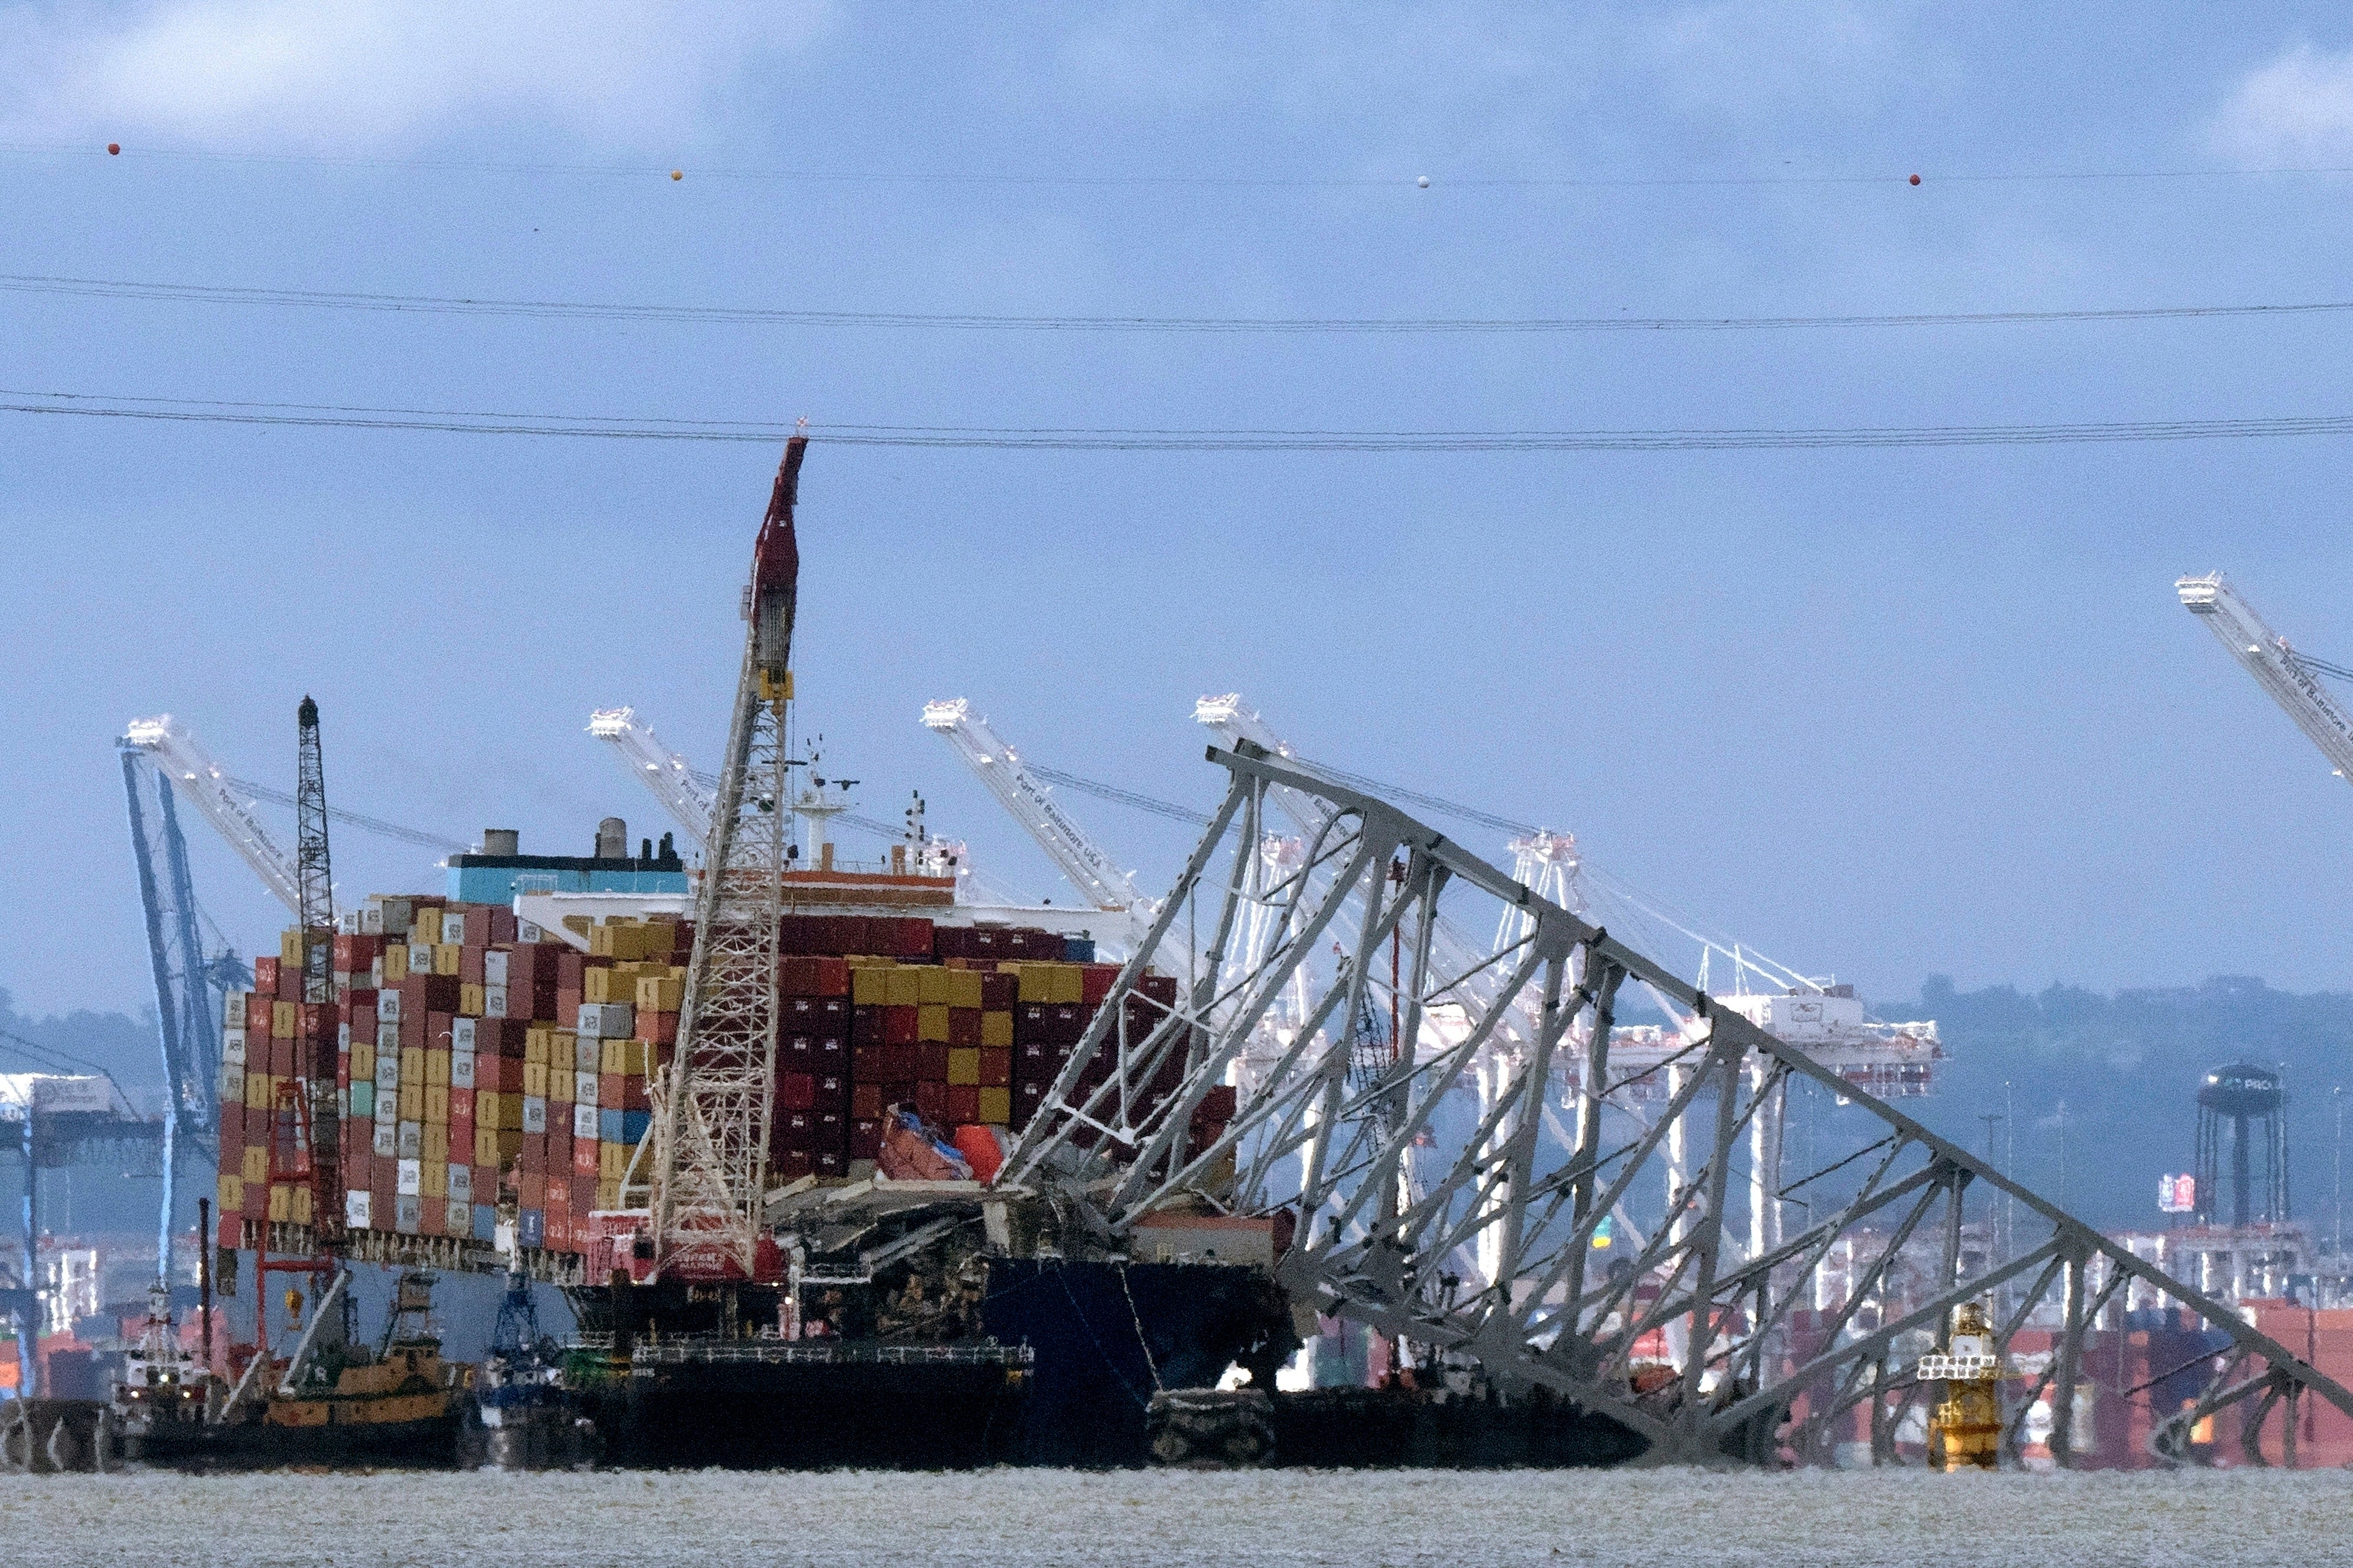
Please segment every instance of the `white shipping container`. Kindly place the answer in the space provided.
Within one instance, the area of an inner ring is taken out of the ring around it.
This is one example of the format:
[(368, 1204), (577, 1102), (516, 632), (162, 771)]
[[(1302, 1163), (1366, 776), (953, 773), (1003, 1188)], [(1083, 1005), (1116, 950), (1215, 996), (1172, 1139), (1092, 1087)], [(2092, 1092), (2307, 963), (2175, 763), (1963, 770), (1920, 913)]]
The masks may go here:
[(573, 1115), (573, 1134), (575, 1144), (584, 1141), (593, 1142), (598, 1137), (599, 1121), (597, 1109), (593, 1103), (575, 1101)]
[(603, 1042), (596, 1037), (575, 1035), (574, 1052), (576, 1071), (595, 1073), (602, 1070)]
[(408, 945), (408, 972), (413, 975), (429, 975), (433, 973), (433, 943), (417, 941)]
[(241, 1063), (225, 1061), (221, 1072), (219, 1097), (223, 1104), (242, 1104), (245, 1093), (245, 1068)]
[(226, 1061), (242, 1065), (246, 1062), (247, 1031), (241, 1026), (224, 1029), (222, 1059)]
[(538, 943), (545, 939), (543, 930), (533, 921), (519, 920), (517, 923), (517, 942), (523, 943)]
[(361, 934), (377, 935), (382, 934), (384, 927), (384, 912), (380, 905), (372, 903), (364, 906), (358, 911), (358, 928)]
[(464, 1016), (451, 1019), (450, 1048), (454, 1051), (460, 1050), (470, 1052), (476, 1050), (478, 1042), (478, 1020)]
[(584, 1004), (580, 1006), (577, 1031), (580, 1036), (600, 1038), (624, 1038), (629, 1037), (634, 1027), (634, 1005), (610, 1002), (603, 1004)]
[[(372, 1154), (377, 1159), (392, 1159), (396, 1157), (396, 1130), (392, 1123), (380, 1121), (374, 1127), (372, 1142)], [(383, 1108), (383, 1102), (379, 1101), (379, 1113)]]
[(575, 1080), (574, 1099), (576, 1106), (592, 1110), (596, 1106), (599, 1085), (599, 1075), (592, 1072), (577, 1072), (574, 1075)]
[(398, 1196), (414, 1196), (421, 1193), (421, 1160), (411, 1157), (404, 1157), (397, 1160), (396, 1192)]
[(447, 1202), (444, 1225), (445, 1234), (461, 1238), (472, 1235), (472, 1205), (468, 1202), (452, 1199)]
[(547, 1101), (544, 1096), (526, 1096), (522, 1097), (522, 1131), (526, 1136), (543, 1135), (547, 1130)]
[(379, 954), (372, 959), (369, 973), (369, 984), (372, 989), (382, 990), (385, 985), (384, 958)]
[(502, 1018), (507, 1016), (508, 1001), (508, 986), (501, 983), (493, 984), (486, 984), (484, 988), (484, 1015), (489, 1017)]
[[(398, 1098), (396, 1093), (378, 1088), (373, 1109), (373, 1118), (377, 1129), (380, 1142), (392, 1136), (398, 1119)], [(380, 1147), (376, 1152), (385, 1157), (391, 1157), (395, 1151), (390, 1147)]]
[(399, 1121), (397, 1124), (397, 1157), (404, 1160), (413, 1160), (421, 1157), (422, 1123), (410, 1121)]
[(400, 1025), (396, 1022), (381, 1022), (378, 1026), (376, 1037), (376, 1049), (380, 1057), (385, 1054), (396, 1055), (400, 1047)]
[(400, 1052), (396, 1046), (390, 1049), (379, 1048), (375, 1063), (375, 1081), (380, 1092), (396, 1092), (400, 1086), (399, 1072)]
[(353, 1189), (346, 1192), (346, 1226), (355, 1229), (371, 1229), (372, 1192), (365, 1189)]
[(242, 992), (232, 992), (226, 994), (224, 1005), (224, 1026), (242, 1028), (247, 1026), (247, 994)]
[(348, 1053), (353, 1043), (352, 1026), (347, 1023), (338, 1023), (338, 1052)]
[(476, 1054), (471, 1050), (453, 1050), (450, 1060), (450, 1089), (470, 1089), (476, 1087)]
[(509, 984), (509, 952), (500, 950), (492, 950), (485, 952), (483, 958), (485, 985), (503, 987)]
[(395, 1228), (402, 1233), (416, 1234), (421, 1227), (422, 1198), (413, 1195), (396, 1195), (395, 1203)]
[(401, 1019), (400, 992), (396, 988), (384, 991), (378, 995), (377, 1015), (380, 1027), (385, 1023), (397, 1024)]
[(453, 1163), (448, 1164), (446, 1193), (449, 1203), (471, 1203), (471, 1167), (470, 1163)]

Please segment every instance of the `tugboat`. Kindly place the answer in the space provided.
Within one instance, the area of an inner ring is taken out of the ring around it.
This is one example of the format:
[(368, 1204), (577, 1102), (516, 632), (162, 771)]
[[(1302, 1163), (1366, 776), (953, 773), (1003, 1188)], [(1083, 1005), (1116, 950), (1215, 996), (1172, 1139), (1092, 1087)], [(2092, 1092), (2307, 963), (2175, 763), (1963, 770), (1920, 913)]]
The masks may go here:
[(554, 1341), (541, 1333), (529, 1282), (522, 1273), (510, 1271), (489, 1351), (474, 1380), (474, 1401), (481, 1431), (483, 1458), (495, 1468), (509, 1469), (565, 1468), (591, 1458), (593, 1423), (576, 1417), (564, 1386), (563, 1370)]
[(150, 1286), (147, 1312), (137, 1345), (126, 1353), (124, 1377), (114, 1387), (110, 1414), (121, 1443), (123, 1458), (135, 1461), (145, 1458), (150, 1441), (159, 1428), (167, 1428), (165, 1447), (173, 1436), (190, 1436), (205, 1425), (216, 1386), (203, 1363), (182, 1349), (169, 1307), (169, 1286), (160, 1279)]
[(412, 1270), (399, 1277), (385, 1333), (374, 1350), (353, 1339), (355, 1311), (347, 1268), (338, 1271), (290, 1357), (282, 1364), (257, 1357), (215, 1418), (199, 1426), (156, 1424), (146, 1432), (142, 1453), (149, 1461), (197, 1468), (347, 1463), (454, 1466), (474, 1369), (444, 1361), (429, 1320), (434, 1274)]

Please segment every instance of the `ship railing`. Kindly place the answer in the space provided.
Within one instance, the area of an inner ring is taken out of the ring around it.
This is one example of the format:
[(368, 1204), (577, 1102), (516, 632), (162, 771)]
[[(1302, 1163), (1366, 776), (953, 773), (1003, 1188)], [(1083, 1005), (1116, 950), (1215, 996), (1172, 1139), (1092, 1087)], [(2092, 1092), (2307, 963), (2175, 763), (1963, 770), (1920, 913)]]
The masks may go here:
[(869, 1342), (787, 1341), (681, 1341), (637, 1344), (632, 1351), (632, 1366), (734, 1363), (792, 1365), (991, 1365), (1029, 1367), (1034, 1363), (1034, 1352), (1027, 1344), (1008, 1346), (992, 1342), (976, 1344), (913, 1345), (880, 1344)]

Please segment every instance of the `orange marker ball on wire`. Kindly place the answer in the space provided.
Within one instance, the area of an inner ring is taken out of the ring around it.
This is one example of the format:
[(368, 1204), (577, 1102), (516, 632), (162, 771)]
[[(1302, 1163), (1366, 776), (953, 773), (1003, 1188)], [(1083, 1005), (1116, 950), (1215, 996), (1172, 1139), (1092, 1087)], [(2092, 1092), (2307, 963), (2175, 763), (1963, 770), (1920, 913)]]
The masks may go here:
[(674, 182), (682, 181), (683, 175), (682, 170), (675, 169), (670, 172), (670, 178)]
[(109, 155), (119, 155), (121, 150), (119, 142), (111, 142), (106, 145), (106, 150)]
[(1914, 186), (1919, 186), (1922, 183), (1922, 176), (1917, 174), (1914, 174), (1909, 176), (1909, 184)]

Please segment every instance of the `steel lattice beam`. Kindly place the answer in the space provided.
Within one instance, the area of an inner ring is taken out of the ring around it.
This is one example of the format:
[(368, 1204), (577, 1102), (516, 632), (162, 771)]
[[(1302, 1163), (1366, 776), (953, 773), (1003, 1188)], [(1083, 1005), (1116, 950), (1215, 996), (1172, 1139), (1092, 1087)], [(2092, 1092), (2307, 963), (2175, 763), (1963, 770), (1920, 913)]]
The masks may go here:
[[(1276, 1271), (1293, 1301), (1478, 1363), (1502, 1387), (1545, 1385), (1639, 1432), (1658, 1461), (1761, 1462), (1825, 1456), (1846, 1422), (1867, 1420), (1874, 1456), (1893, 1457), (1900, 1422), (1924, 1390), (1907, 1369), (1964, 1300), (1992, 1298), (2002, 1344), (2031, 1320), (2053, 1324), (2055, 1349), (2042, 1383), (2073, 1388), (2088, 1335), (2127, 1289), (2173, 1301), (2229, 1335), (2232, 1352), (2281, 1391), (2316, 1394), (2353, 1415), (2353, 1394), (2238, 1317), (1637, 952), (1378, 797), (1341, 786), (1245, 742), (1209, 752), (1231, 785), (1140, 952), (1181, 918), (1209, 932), (1199, 977), (1173, 1011), (1142, 1000), (1143, 960), (1131, 959), (1009, 1160), (1012, 1180), (1061, 1184), (1113, 1239), (1152, 1209), (1202, 1199), (1240, 1213), (1293, 1212), (1296, 1239)], [(1637, 1106), (1609, 1067), (1616, 998), (1630, 980), (1689, 1015), (1681, 1047), (1653, 1067), (1667, 1087), (1663, 1107)], [(1782, 1168), (1784, 1140), (1752, 1133), (1792, 1085), (1832, 1103), (1795, 1179)], [(1967, 1247), (1968, 1204), (2002, 1196), (2045, 1230), (2008, 1258)], [(1520, 933), (1471, 988), (1445, 960), (1446, 928), (1495, 929), (1507, 910)], [(1314, 826), (1295, 870), (1270, 879), (1258, 858), (1270, 799)], [(1209, 1089), (1238, 1083), (1237, 1115), (1205, 1143), (1190, 1129)], [(1360, 1020), (1392, 1013), (1400, 1022), (1387, 1068), (1366, 1072)], [(1632, 1214), (1634, 1256), (1599, 1245), (1604, 1222)], [(1467, 1289), (1455, 1261), (1468, 1247), (1495, 1265)], [(1245, 926), (1261, 933), (1246, 963), (1224, 958)], [(1275, 1000), (1304, 992), (1304, 1008), (1276, 1013)], [(1488, 1092), (1457, 1094), (1475, 1072)], [(1554, 1112), (1574, 1105), (1573, 1132)]]

